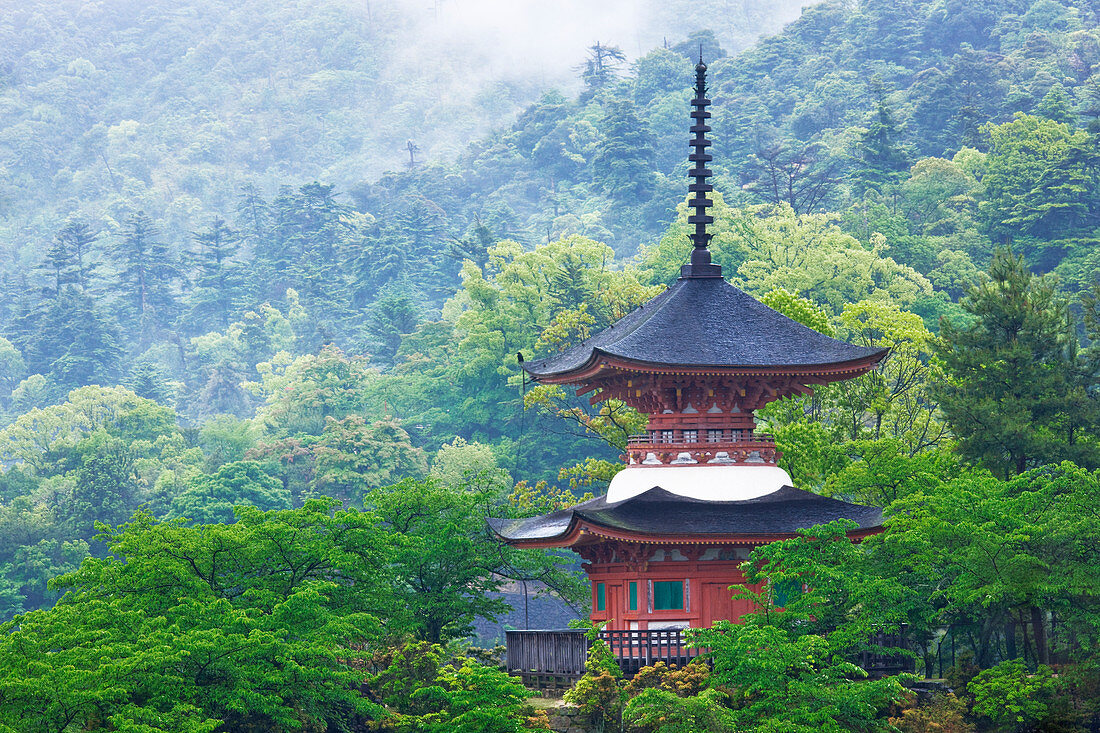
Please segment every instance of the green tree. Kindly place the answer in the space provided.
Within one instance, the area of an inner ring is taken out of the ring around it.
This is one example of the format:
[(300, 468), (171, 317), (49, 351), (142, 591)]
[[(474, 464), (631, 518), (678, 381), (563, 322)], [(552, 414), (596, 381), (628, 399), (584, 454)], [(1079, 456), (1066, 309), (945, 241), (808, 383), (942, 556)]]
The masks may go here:
[(1010, 242), (1020, 237), (1033, 237), (1042, 240), (1057, 240), (1071, 235), (1092, 221), (1098, 168), (1100, 164), (1093, 141), (1086, 132), (1072, 129), (1066, 124), (1018, 113), (1011, 122), (984, 126), (983, 131), (989, 140), (989, 151), (983, 179), (984, 199), (979, 205), (985, 227), (1000, 242)]
[(857, 151), (862, 166), (856, 171), (854, 179), (861, 189), (874, 189), (884, 193), (886, 188), (898, 184), (909, 166), (909, 158), (900, 144), (900, 131), (886, 99), (886, 92), (880, 79), (872, 79), (872, 85), (875, 89), (875, 108), (870, 124), (859, 140)]
[(140, 512), (130, 523), (104, 533), (111, 555), (101, 559), (86, 559), (79, 570), (56, 580), (56, 587), (69, 591), (54, 608), (26, 614), (0, 628), (0, 719), (19, 722), (24, 731), (46, 731), (70, 728), (205, 732), (221, 729), (299, 730), (304, 726), (350, 726), (379, 710), (356, 691), (363, 673), (349, 666), (353, 645), (379, 638), (382, 618), (394, 619), (383, 541), (370, 514), (336, 511), (333, 503), (314, 501), (297, 510), (267, 513), (244, 507), (233, 525), (160, 524)]
[(1090, 568), (1096, 561), (1100, 526), (1096, 509), (1100, 504), (1100, 476), (1067, 462), (1031, 470), (1004, 482), (982, 471), (969, 472), (938, 485), (934, 483), (894, 504), (880, 558), (895, 557), (896, 574), (915, 589), (925, 588), (939, 624), (960, 622), (973, 628), (971, 645), (979, 667), (995, 664), (1005, 643), (1016, 646), (1015, 631), (1005, 632), (1005, 623), (1029, 622), (1030, 633), (1024, 636), (1029, 659), (1044, 665), (1051, 659), (1050, 611), (1084, 641), (1085, 647), (1074, 646), (1064, 651), (1079, 657), (1097, 635), (1090, 620), (1096, 612), (1097, 578)]
[(643, 691), (627, 703), (623, 713), (624, 722), (654, 733), (721, 733), (737, 729), (739, 718), (728, 706), (728, 696), (712, 688), (694, 696), (682, 697), (666, 690), (650, 688)]
[(362, 493), (395, 483), (406, 478), (422, 478), (427, 472), (427, 462), (423, 451), (411, 444), (408, 433), (398, 424), (390, 419), (369, 423), (355, 414), (339, 420), (329, 417), (319, 440), (314, 444), (315, 474), (312, 486), (322, 494), (337, 497), (348, 501), (357, 500)]
[[(847, 304), (865, 300), (890, 300), (904, 309), (931, 292), (931, 285), (922, 274), (886, 255), (887, 238), (872, 232), (868, 248), (839, 227), (833, 216), (822, 214), (799, 215), (788, 205), (731, 208), (715, 193), (713, 236), (711, 247), (714, 260), (735, 283), (758, 298), (781, 287), (837, 315)], [(678, 207), (677, 221), (654, 247), (644, 248), (640, 256), (642, 270), (655, 282), (669, 282), (677, 276), (679, 266), (687, 258), (690, 242), (687, 238), (687, 207)]]
[(792, 634), (776, 626), (752, 623), (737, 625), (721, 620), (711, 629), (697, 632), (697, 642), (710, 648), (714, 665), (713, 676), (717, 684), (739, 691), (739, 699), (730, 717), (736, 725), (749, 726), (761, 731), (789, 731), (797, 733), (888, 730), (886, 722), (878, 716), (880, 712), (904, 699), (905, 691), (897, 679), (889, 677), (870, 681), (859, 667), (836, 656), (826, 638), (812, 633)]
[(531, 695), (516, 678), (469, 659), (455, 659), (446, 663), (447, 654), (443, 646), (420, 642), (411, 642), (382, 656), (382, 670), (367, 680), (368, 687), (387, 707), (389, 714), (381, 724), (398, 733), (428, 732), (433, 733), (517, 733), (537, 728), (526, 724), (535, 717), (526, 700)]
[(1076, 115), (1073, 109), (1073, 103), (1063, 86), (1055, 83), (1035, 108), (1036, 115), (1055, 122), (1067, 124), (1072, 127), (1076, 121)]
[(334, 334), (346, 328), (350, 315), (349, 306), (351, 298), (345, 264), (349, 258), (350, 243), (361, 240), (361, 233), (338, 198), (335, 186), (314, 182), (292, 189), (286, 186), (272, 204), (273, 220), (269, 236), (256, 244), (255, 265), (251, 270), (254, 289), (263, 298), (276, 302), (284, 299), (292, 287), (316, 319), (313, 333), (299, 333), (299, 339), (309, 339), (310, 351), (331, 341)]
[(593, 180), (607, 196), (621, 202), (647, 201), (654, 191), (654, 154), (652, 137), (644, 121), (640, 119), (633, 105), (627, 101), (608, 102), (605, 114), (600, 123), (600, 137), (591, 165)]
[(992, 725), (991, 730), (1007, 733), (1032, 730), (1047, 716), (1054, 693), (1051, 669), (1043, 665), (1033, 672), (1020, 661), (1013, 659), (981, 672), (967, 685), (968, 690), (974, 697), (974, 714), (987, 719)]
[(19, 320), (18, 332), (11, 332), (12, 341), (22, 352), (28, 371), (49, 377), (52, 396), (59, 397), (71, 389), (91, 384), (111, 384), (116, 381), (122, 338), (117, 327), (103, 312), (90, 297), (73, 289), (64, 289), (58, 297), (49, 299)]
[(215, 416), (205, 421), (200, 428), (198, 441), (206, 458), (207, 471), (213, 472), (226, 463), (242, 459), (247, 451), (255, 444), (254, 427), (250, 421), (224, 414)]
[(865, 346), (890, 349), (889, 355), (869, 373), (856, 379), (838, 382), (822, 389), (819, 393), (827, 419), (838, 425), (849, 440), (889, 438), (901, 441), (910, 456), (939, 444), (949, 433), (932, 390), (943, 381), (942, 367), (935, 357), (932, 334), (918, 315), (905, 312), (895, 304), (876, 300), (865, 300), (845, 306), (839, 318), (844, 340)]
[(267, 473), (260, 463), (252, 461), (236, 461), (220, 466), (215, 474), (195, 476), (189, 483), (187, 489), (173, 498), (167, 519), (185, 518), (199, 524), (228, 523), (235, 521), (234, 507), (241, 505), (254, 506), (264, 511), (290, 508), (290, 496), (279, 480)]
[(75, 220), (69, 220), (56, 235), (55, 243), (64, 253), (64, 267), (58, 267), (51, 261), (51, 268), (55, 269), (55, 282), (66, 281), (75, 284), (82, 293), (87, 291), (100, 266), (92, 259), (92, 248), (98, 236), (86, 222)]
[(369, 387), (377, 377), (377, 371), (370, 367), (365, 357), (345, 354), (336, 346), (326, 346), (318, 354), (295, 357), (281, 351), (272, 361), (257, 364), (262, 381), (253, 388), (266, 402), (257, 410), (257, 419), (268, 435), (280, 437), (301, 433), (319, 436), (326, 427), (327, 418), (342, 419), (352, 414), (369, 413), (373, 406)]
[(48, 294), (54, 297), (59, 297), (63, 286), (75, 282), (74, 270), (75, 262), (75, 256), (70, 250), (68, 240), (59, 235), (55, 239), (47, 251), (40, 269), (46, 271), (52, 281), (49, 287), (43, 289), (44, 294)]
[(157, 331), (171, 323), (176, 313), (179, 270), (168, 249), (154, 226), (152, 219), (141, 210), (128, 217), (118, 240), (111, 251), (118, 271), (118, 291), (128, 320), (140, 329), (142, 343), (148, 345)]
[(7, 339), (0, 337), (0, 415), (11, 407), (11, 395), (26, 374), (26, 364), (20, 351)]
[(153, 453), (164, 445), (162, 438), (179, 435), (175, 410), (138, 396), (126, 388), (89, 386), (70, 391), (65, 402), (30, 411), (22, 415), (0, 432), (0, 456), (6, 463), (19, 464), (40, 475), (54, 475), (67, 469), (69, 458), (75, 453), (79, 456), (78, 446), (87, 436), (100, 432), (119, 440), (130, 449)]
[(137, 507), (137, 487), (133, 454), (123, 441), (110, 436), (104, 431), (96, 431), (80, 442), (75, 448), (80, 457), (80, 464), (76, 471), (76, 480), (71, 499), (62, 512), (64, 517), (74, 525), (78, 536), (89, 538), (96, 534), (93, 530), (96, 522), (119, 523), (128, 517)]
[(413, 332), (421, 319), (421, 309), (415, 294), (408, 292), (410, 288), (407, 283), (403, 288), (394, 287), (386, 289), (368, 309), (367, 324), (373, 345), (372, 355), (379, 364), (393, 364), (403, 337)]
[(240, 234), (219, 217), (215, 217), (209, 226), (193, 236), (198, 251), (193, 254), (197, 271), (192, 289), (187, 298), (188, 312), (187, 319), (192, 329), (227, 329), (235, 304), (241, 295), (240, 290), (243, 278), (235, 258), (239, 249)]
[(498, 482), (502, 485), (511, 485), (511, 477), (500, 467), (491, 446), (476, 442), (469, 442), (457, 436), (452, 442), (442, 445), (431, 462), (431, 476), (440, 481), (443, 486), (454, 487), (473, 482), (483, 477), (489, 480)]
[(620, 72), (620, 68), (626, 60), (626, 54), (617, 46), (604, 44), (598, 42), (587, 49), (587, 58), (580, 68), (582, 80), (585, 86), (587, 96), (591, 96), (600, 92), (618, 79)]
[(820, 211), (823, 203), (828, 200), (839, 179), (840, 161), (834, 156), (830, 156), (826, 148), (818, 142), (804, 145), (792, 140), (769, 138), (760, 142), (752, 156), (754, 179), (749, 185), (749, 189), (766, 202), (773, 205), (785, 204), (798, 214), (805, 214)]
[(125, 385), (140, 397), (146, 398), (164, 404), (171, 403), (173, 395), (172, 387), (169, 383), (166, 374), (159, 364), (148, 360), (142, 360), (135, 363), (125, 381)]
[(984, 164), (985, 156), (973, 150), (964, 150), (956, 154), (954, 159), (928, 158), (917, 161), (910, 170), (910, 176), (901, 186), (902, 204), (905, 214), (919, 232), (930, 235), (945, 235), (974, 229), (978, 202), (979, 183), (972, 170), (963, 164), (968, 156), (977, 156)]
[(948, 378), (935, 391), (948, 422), (959, 441), (959, 451), (970, 460), (978, 460), (1000, 476), (1020, 473), (1034, 466), (1071, 457), (1087, 465), (1096, 465), (1094, 441), (1082, 419), (1082, 411), (1065, 400), (1078, 352), (1072, 321), (1049, 279), (1032, 275), (1023, 261), (1006, 250), (999, 250), (992, 260), (988, 279), (970, 292), (961, 305), (972, 318), (971, 324), (959, 327), (944, 321), (938, 355), (943, 361)]
[(497, 573), (502, 569), (504, 548), (488, 534), (483, 518), (499, 495), (491, 489), (441, 486), (436, 480), (423, 481), (405, 480), (394, 485), (369, 491), (363, 500), (379, 517), (395, 538), (393, 566), (397, 581), (395, 590), (410, 611), (417, 637), (433, 643), (468, 636), (476, 618), (494, 619), (508, 607), (498, 593), (504, 579)]

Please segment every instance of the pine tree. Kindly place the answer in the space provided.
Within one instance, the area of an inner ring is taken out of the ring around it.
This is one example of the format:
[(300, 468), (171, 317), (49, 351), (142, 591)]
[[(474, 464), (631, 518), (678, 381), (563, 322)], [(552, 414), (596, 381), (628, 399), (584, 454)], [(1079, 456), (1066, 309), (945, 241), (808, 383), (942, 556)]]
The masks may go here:
[(411, 287), (406, 284), (396, 287), (387, 288), (368, 309), (366, 321), (372, 340), (371, 352), (372, 362), (387, 365), (393, 363), (404, 336), (414, 332), (419, 322), (421, 313), (415, 296), (410, 294)]
[(118, 330), (96, 307), (91, 298), (72, 287), (63, 288), (60, 296), (43, 302), (36, 307), (24, 313), (9, 332), (11, 340), (23, 354), (28, 373), (49, 376), (52, 395), (59, 398), (74, 388), (91, 384), (114, 384), (117, 377), (117, 368), (121, 353)]
[(406, 246), (397, 235), (378, 234), (362, 238), (357, 253), (348, 265), (352, 278), (352, 291), (354, 304), (359, 307), (364, 307), (377, 298), (379, 290), (389, 283), (397, 281), (406, 271)]
[(243, 233), (243, 238), (254, 246), (265, 239), (270, 232), (271, 218), (270, 206), (253, 183), (247, 183), (241, 187), (237, 202), (236, 228)]
[(75, 281), (75, 257), (70, 250), (68, 241), (58, 234), (45, 254), (44, 260), (38, 269), (45, 270), (49, 275), (50, 280), (48, 286), (43, 288), (42, 292), (45, 297), (52, 298), (61, 297), (62, 287)]
[(492, 231), (477, 218), (473, 229), (467, 236), (460, 238), (452, 238), (446, 254), (460, 263), (466, 260), (470, 260), (480, 268), (484, 268), (488, 260), (488, 249), (498, 240), (493, 235)]
[(273, 205), (275, 219), (271, 235), (257, 250), (257, 258), (271, 274), (271, 282), (267, 284), (270, 298), (281, 299), (289, 286), (297, 289), (308, 303), (319, 302), (335, 306), (346, 295), (342, 256), (347, 244), (348, 227), (343, 218), (346, 208), (337, 202), (335, 187), (314, 182), (294, 190), (287, 188), (281, 190)]
[(1023, 260), (1006, 250), (998, 250), (991, 263), (988, 280), (972, 290), (960, 304), (975, 320), (963, 328), (944, 321), (939, 352), (949, 377), (937, 390), (941, 408), (959, 441), (959, 451), (969, 459), (978, 461), (1000, 476), (1014, 475), (1042, 464), (1071, 458), (1086, 466), (1096, 466), (1095, 436), (1085, 433), (1089, 405), (1077, 403), (1078, 393), (1096, 392), (1095, 372), (1086, 378), (1076, 340), (1076, 329), (1066, 306), (1047, 279), (1031, 274)]
[(64, 241), (68, 253), (72, 260), (71, 267), (70, 279), (82, 292), (86, 292), (90, 286), (92, 279), (96, 276), (97, 264), (92, 260), (91, 251), (97, 235), (86, 222), (74, 221), (67, 222), (57, 236), (58, 240)]
[(880, 189), (884, 186), (899, 183), (910, 162), (909, 157), (899, 142), (901, 134), (893, 114), (885, 99), (885, 89), (876, 79), (873, 84), (876, 95), (876, 109), (866, 132), (861, 136), (858, 148), (862, 166), (855, 174), (857, 186), (862, 189)]
[(619, 78), (620, 69), (627, 59), (625, 54), (618, 46), (606, 45), (599, 42), (588, 48), (588, 59), (580, 66), (581, 78), (585, 86), (585, 91), (582, 95), (582, 102), (590, 98)]
[(170, 404), (172, 393), (172, 388), (163, 369), (156, 363), (146, 360), (136, 362), (122, 384), (139, 396), (165, 405)]
[(654, 152), (652, 136), (645, 122), (640, 119), (633, 104), (629, 102), (617, 102), (609, 105), (600, 126), (601, 138), (591, 164), (594, 182), (609, 196), (620, 201), (636, 202), (648, 200), (654, 189)]
[(143, 345), (147, 344), (156, 330), (170, 323), (177, 309), (176, 288), (179, 272), (170, 255), (168, 248), (160, 239), (151, 219), (140, 210), (128, 218), (121, 237), (112, 250), (118, 269), (119, 289), (128, 322), (138, 325)]
[(197, 271), (193, 288), (187, 299), (189, 307), (188, 322), (193, 329), (200, 330), (214, 329), (223, 330), (228, 327), (235, 302), (239, 297), (242, 278), (234, 258), (239, 251), (240, 233), (229, 227), (223, 219), (216, 217), (207, 228), (195, 234), (194, 239), (197, 249), (194, 256)]

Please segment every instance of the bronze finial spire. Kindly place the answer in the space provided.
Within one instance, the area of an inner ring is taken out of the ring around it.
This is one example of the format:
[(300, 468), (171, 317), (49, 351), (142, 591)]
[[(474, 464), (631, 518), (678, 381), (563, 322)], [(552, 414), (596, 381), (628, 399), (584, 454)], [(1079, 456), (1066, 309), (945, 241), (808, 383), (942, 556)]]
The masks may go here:
[(700, 45), (699, 61), (696, 68), (695, 96), (691, 103), (693, 108), (690, 114), (694, 124), (689, 128), (693, 135), (690, 145), (693, 150), (689, 157), (694, 166), (689, 172), (689, 177), (693, 179), (688, 192), (693, 196), (687, 203), (695, 211), (688, 219), (688, 223), (694, 225), (695, 231), (690, 235), (693, 245), (690, 264), (682, 266), (681, 277), (722, 277), (721, 266), (712, 264), (708, 247), (711, 236), (706, 227), (714, 221), (707, 211), (713, 202), (707, 196), (714, 188), (707, 180), (713, 172), (705, 166), (713, 159), (706, 149), (712, 145), (705, 135), (712, 130), (707, 121), (712, 115), (707, 109), (711, 102), (706, 96), (706, 67), (702, 57), (702, 45)]

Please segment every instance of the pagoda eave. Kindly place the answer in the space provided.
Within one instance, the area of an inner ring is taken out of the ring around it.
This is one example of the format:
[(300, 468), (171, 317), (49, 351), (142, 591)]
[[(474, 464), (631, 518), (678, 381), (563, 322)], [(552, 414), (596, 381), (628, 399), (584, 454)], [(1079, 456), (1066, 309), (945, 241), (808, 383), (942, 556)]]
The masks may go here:
[(596, 348), (589, 359), (575, 369), (563, 372), (541, 374), (529, 371), (532, 378), (541, 384), (581, 384), (614, 375), (643, 373), (682, 376), (692, 375), (709, 376), (733, 376), (760, 377), (764, 376), (805, 377), (808, 383), (825, 383), (844, 380), (863, 375), (871, 370), (888, 355), (889, 349), (884, 349), (860, 358), (847, 361), (818, 364), (764, 365), (729, 366), (725, 365), (681, 365), (638, 361), (618, 356)]
[[(582, 523), (567, 534), (543, 539), (507, 539), (497, 536), (512, 546), (533, 549), (565, 548), (570, 549), (599, 543), (611, 539), (644, 545), (713, 545), (755, 547), (769, 544), (782, 539), (792, 539), (799, 536), (795, 532), (770, 535), (707, 535), (677, 534), (645, 535), (612, 528)], [(882, 533), (882, 527), (873, 527), (866, 529), (853, 529), (848, 534), (849, 539), (856, 541)]]
[[(754, 547), (796, 537), (797, 533), (790, 532), (769, 534), (719, 534), (679, 533), (646, 534), (594, 524), (582, 520), (574, 522), (564, 533), (554, 537), (527, 540), (507, 538), (494, 531), (495, 536), (513, 546), (532, 549), (577, 548), (610, 540), (641, 544), (662, 545), (710, 545)], [(851, 540), (857, 541), (882, 532), (882, 527), (856, 528), (846, 534)]]

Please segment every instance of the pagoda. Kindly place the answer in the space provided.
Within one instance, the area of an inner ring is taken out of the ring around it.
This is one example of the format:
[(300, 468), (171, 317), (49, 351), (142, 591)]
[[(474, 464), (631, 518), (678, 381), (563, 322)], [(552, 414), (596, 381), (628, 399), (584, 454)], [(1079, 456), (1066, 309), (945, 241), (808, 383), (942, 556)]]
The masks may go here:
[(816, 495), (793, 487), (771, 436), (756, 432), (755, 411), (773, 400), (810, 393), (815, 386), (864, 375), (886, 356), (887, 350), (855, 346), (824, 335), (778, 313), (727, 282), (709, 254), (710, 185), (706, 66), (699, 60), (692, 108), (689, 224), (694, 225), (690, 262), (667, 290), (605, 330), (558, 354), (522, 366), (539, 383), (568, 385), (595, 404), (608, 399), (620, 400), (648, 417), (645, 433), (629, 438), (624, 467), (611, 481), (606, 495), (564, 510), (521, 520), (489, 519), (492, 532), (511, 545), (534, 548), (571, 548), (581, 556), (592, 587), (592, 620), (614, 630), (655, 630), (710, 626), (719, 619), (735, 620), (753, 610), (748, 602), (732, 600), (729, 586), (745, 582), (740, 567), (755, 546), (794, 536), (800, 529), (846, 517), (858, 526), (849, 535), (855, 540), (881, 530), (881, 510)]

